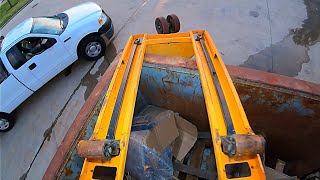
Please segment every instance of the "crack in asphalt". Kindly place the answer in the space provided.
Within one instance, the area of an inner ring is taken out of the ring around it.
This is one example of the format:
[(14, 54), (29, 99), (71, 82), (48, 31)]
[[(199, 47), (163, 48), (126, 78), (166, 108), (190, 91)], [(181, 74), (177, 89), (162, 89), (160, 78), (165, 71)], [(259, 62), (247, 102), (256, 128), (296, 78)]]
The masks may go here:
[(110, 41), (111, 41), (117, 37), (118, 35), (124, 28), (133, 18), (133, 17), (139, 13), (143, 6), (144, 6), (151, 0), (145, 0), (143, 4), (142, 2), (142, 4), (129, 18), (125, 23), (120, 29), (114, 36)]
[[(269, 25), (270, 41), (271, 41), (270, 45), (271, 49), (269, 50), (271, 50), (271, 54), (273, 54), (272, 49), (273, 49), (272, 47), (273, 45), (272, 32), (271, 19), (270, 14), (269, 3), (268, 1), (270, 0), (266, 0), (267, 7), (268, 11), (268, 17)], [(273, 68), (274, 60), (273, 56), (271, 56), (271, 57), (271, 72), (273, 72), (274, 66)]]

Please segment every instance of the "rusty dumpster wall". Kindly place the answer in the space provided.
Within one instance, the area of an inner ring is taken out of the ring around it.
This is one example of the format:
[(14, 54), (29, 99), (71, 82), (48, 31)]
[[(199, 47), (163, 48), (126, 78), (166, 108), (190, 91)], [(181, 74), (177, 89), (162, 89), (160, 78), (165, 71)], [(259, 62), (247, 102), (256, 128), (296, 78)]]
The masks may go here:
[[(320, 135), (320, 119), (319, 115), (320, 105), (320, 96), (290, 90), (282, 87), (277, 87), (255, 81), (250, 81), (233, 77), (233, 81), (244, 107), (251, 126), (255, 132), (263, 134), (266, 138), (267, 142), (266, 151), (266, 164), (272, 167), (278, 158), (287, 162), (286, 170), (289, 174), (302, 175), (319, 167), (318, 163), (320, 159), (317, 154), (320, 150), (320, 143), (317, 139)], [(207, 114), (198, 72), (191, 69), (148, 63), (144, 63), (141, 76), (138, 96), (142, 96), (142, 98), (138, 97), (136, 107), (146, 103), (173, 110), (177, 112), (183, 117), (187, 119), (197, 126), (199, 131), (210, 131)], [(69, 154), (61, 168), (58, 179), (73, 179), (78, 177), (81, 171), (83, 161), (77, 154), (75, 143), (70, 149)], [(81, 131), (77, 139), (88, 139), (91, 135), (104, 97), (101, 97), (85, 126)]]
[[(286, 171), (289, 174), (301, 176), (315, 169), (319, 168), (320, 157), (316, 153), (320, 151), (320, 142), (315, 138), (320, 137), (320, 98), (319, 96), (298, 91), (294, 91), (283, 87), (278, 87), (262, 83), (233, 77), (233, 81), (242, 102), (252, 129), (256, 132), (265, 136), (267, 141), (266, 150), (266, 164), (273, 167), (278, 158), (287, 162)], [(190, 69), (162, 65), (145, 63), (141, 78), (140, 89), (148, 103), (175, 111), (180, 113), (181, 116), (187, 119), (197, 126), (200, 131), (210, 131), (205, 105), (198, 72)]]

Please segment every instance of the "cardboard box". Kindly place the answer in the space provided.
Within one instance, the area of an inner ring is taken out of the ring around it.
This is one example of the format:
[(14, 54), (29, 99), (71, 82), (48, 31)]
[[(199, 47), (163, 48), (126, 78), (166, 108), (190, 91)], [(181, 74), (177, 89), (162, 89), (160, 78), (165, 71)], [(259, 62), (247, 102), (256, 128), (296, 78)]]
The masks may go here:
[(166, 110), (158, 114), (155, 118), (156, 122), (157, 120), (157, 125), (152, 129), (150, 134), (149, 135), (146, 140), (146, 145), (151, 148), (153, 148), (160, 153), (164, 153), (163, 152), (179, 135), (178, 129), (177, 128), (175, 119), (173, 111)]
[(178, 129), (179, 134), (178, 138), (174, 141), (172, 145), (173, 149), (173, 154), (176, 159), (180, 161), (182, 161), (182, 160), (194, 145), (197, 140), (198, 134), (197, 127), (191, 123), (180, 116), (176, 113), (174, 116), (176, 121), (176, 125)]
[(168, 110), (153, 106), (148, 106), (141, 112), (139, 114), (135, 119), (134, 122), (137, 124), (145, 123), (148, 125), (152, 125), (153, 128), (149, 130), (150, 132), (143, 137), (144, 144), (148, 147), (152, 149), (154, 149), (161, 154), (179, 135), (178, 130), (176, 124), (175, 116), (173, 111)]

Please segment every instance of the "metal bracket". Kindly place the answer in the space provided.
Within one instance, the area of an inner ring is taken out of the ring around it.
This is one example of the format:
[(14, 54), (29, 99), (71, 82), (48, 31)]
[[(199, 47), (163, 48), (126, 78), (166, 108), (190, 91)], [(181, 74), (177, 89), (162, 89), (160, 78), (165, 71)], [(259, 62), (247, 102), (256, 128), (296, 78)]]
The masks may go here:
[(198, 34), (195, 34), (194, 37), (196, 41), (201, 41), (199, 40), (203, 39), (202, 35)]
[(230, 157), (233, 157), (236, 153), (236, 145), (234, 139), (230, 136), (223, 136), (225, 137), (221, 137), (221, 141), (222, 151)]
[(135, 39), (134, 44), (141, 45), (142, 43), (142, 39), (140, 37), (139, 39)]
[(117, 156), (120, 154), (120, 141), (118, 140), (108, 140), (104, 147), (104, 154), (107, 159), (110, 160), (112, 157)]

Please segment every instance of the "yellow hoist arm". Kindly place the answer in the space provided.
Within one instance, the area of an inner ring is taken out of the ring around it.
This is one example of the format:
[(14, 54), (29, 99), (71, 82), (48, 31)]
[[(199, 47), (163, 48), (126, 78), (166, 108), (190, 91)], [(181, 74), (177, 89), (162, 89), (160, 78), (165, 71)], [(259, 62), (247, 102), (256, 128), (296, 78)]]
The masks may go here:
[[(232, 82), (229, 74), (208, 32), (204, 30), (196, 30), (184, 33), (164, 34), (150, 35), (144, 34), (134, 35), (129, 38), (116, 69), (108, 89), (105, 100), (100, 112), (93, 134), (90, 139), (79, 143), (78, 148), (78, 152), (81, 157), (85, 157), (80, 179), (95, 179), (95, 173), (99, 168), (109, 172), (112, 179), (122, 180), (124, 176), (124, 172), (134, 110), (144, 56), (145, 53), (157, 52), (158, 54), (189, 57), (195, 55), (207, 110), (215, 155), (218, 174), (218, 179), (229, 179), (228, 170), (231, 165), (245, 163), (250, 169), (250, 174), (246, 177), (240, 179), (265, 179), (264, 169), (259, 155), (264, 147), (264, 139), (259, 136), (255, 135), (251, 129), (238, 95)], [(169, 48), (163, 44), (172, 44), (175, 48)], [(100, 151), (102, 147), (104, 151)]]

